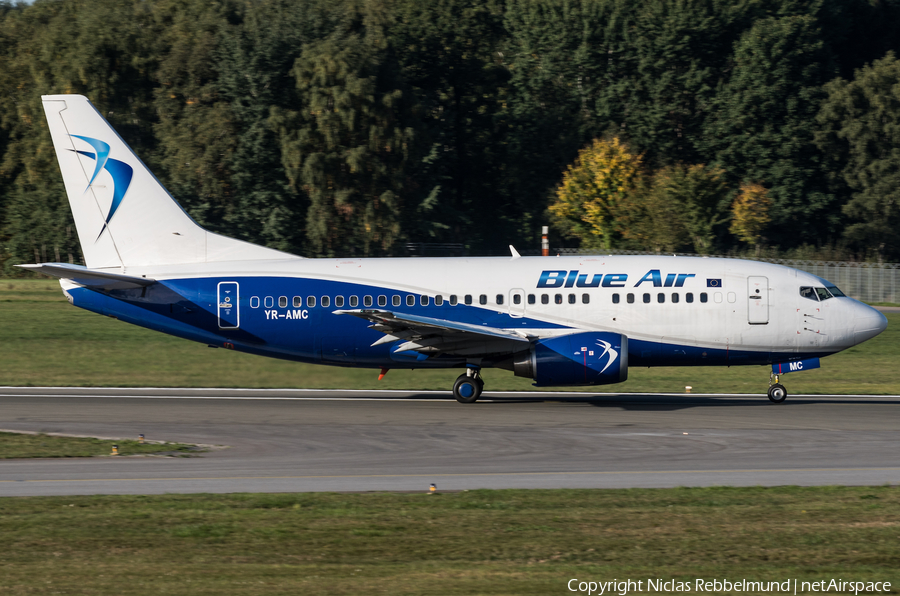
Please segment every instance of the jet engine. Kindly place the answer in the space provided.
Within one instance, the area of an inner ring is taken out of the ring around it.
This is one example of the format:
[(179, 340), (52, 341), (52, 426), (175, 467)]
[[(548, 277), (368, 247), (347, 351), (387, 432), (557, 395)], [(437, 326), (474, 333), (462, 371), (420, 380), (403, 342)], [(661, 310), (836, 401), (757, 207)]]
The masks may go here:
[(533, 343), (530, 351), (517, 357), (513, 362), (514, 375), (534, 379), (536, 386), (589, 385), (613, 384), (623, 382), (627, 379), (628, 365), (628, 338), (621, 334), (605, 332), (584, 332), (574, 334), (542, 339)]

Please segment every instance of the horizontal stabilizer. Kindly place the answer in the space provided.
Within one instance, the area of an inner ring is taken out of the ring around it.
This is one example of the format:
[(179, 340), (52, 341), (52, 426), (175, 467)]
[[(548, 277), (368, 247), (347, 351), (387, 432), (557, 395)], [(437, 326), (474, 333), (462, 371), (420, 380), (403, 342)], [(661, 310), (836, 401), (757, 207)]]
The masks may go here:
[(18, 267), (46, 275), (71, 280), (80, 285), (94, 288), (111, 289), (124, 289), (136, 287), (144, 287), (154, 284), (156, 280), (143, 277), (137, 277), (91, 269), (83, 266), (66, 263), (43, 263), (41, 264), (34, 264), (16, 265)]

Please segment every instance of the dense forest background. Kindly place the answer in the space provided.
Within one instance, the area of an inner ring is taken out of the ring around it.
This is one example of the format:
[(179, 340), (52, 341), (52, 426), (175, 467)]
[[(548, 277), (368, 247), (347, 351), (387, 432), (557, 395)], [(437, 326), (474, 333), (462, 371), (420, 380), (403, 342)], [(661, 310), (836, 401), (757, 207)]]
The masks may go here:
[[(883, 0), (237, 0), (36, 0), (32, 5), (0, 3), (0, 243), (4, 265), (37, 261), (80, 261), (80, 253), (41, 106), (41, 94), (80, 93), (88, 96), (199, 224), (222, 233), (307, 256), (403, 254), (407, 242), (462, 243), (469, 254), (502, 254), (509, 243), (536, 246), (542, 224), (553, 223), (554, 244), (737, 253), (750, 248), (900, 260), (900, 60), (900, 2)], [(557, 206), (566, 175), (574, 180), (580, 151), (602, 141), (624, 149), (654, 195), (598, 244), (596, 234), (617, 212), (596, 212), (594, 231)], [(742, 187), (767, 196), (762, 228), (747, 236), (730, 224)], [(649, 218), (666, 224), (686, 217), (703, 229), (702, 242), (674, 232), (664, 243), (634, 232)]]

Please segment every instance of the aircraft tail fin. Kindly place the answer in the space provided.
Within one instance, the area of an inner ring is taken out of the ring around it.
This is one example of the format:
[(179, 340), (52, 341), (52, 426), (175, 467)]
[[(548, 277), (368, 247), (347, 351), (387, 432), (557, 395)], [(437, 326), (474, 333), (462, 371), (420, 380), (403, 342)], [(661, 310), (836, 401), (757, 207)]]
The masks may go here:
[(96, 269), (223, 261), (296, 258), (292, 255), (208, 232), (193, 221), (86, 97), (79, 95), (42, 96), (44, 109), (87, 267)]

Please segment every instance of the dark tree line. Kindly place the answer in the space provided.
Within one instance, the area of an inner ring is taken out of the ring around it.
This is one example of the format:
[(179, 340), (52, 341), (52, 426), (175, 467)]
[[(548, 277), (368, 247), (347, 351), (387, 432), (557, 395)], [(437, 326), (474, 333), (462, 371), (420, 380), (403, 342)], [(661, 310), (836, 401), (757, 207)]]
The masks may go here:
[[(771, 200), (770, 222), (762, 235), (771, 247), (840, 246), (849, 254), (874, 254), (900, 260), (900, 60), (900, 4), (895, 0), (431, 0), (37, 0), (32, 4), (0, 4), (0, 258), (7, 263), (79, 259), (78, 244), (40, 104), (41, 94), (80, 93), (88, 96), (198, 222), (212, 230), (308, 256), (401, 254), (405, 242), (463, 242), (471, 254), (500, 253), (509, 242), (534, 242), (567, 167), (593, 139), (618, 137), (652, 169), (704, 166), (721, 171), (734, 197), (742, 184), (762, 184)], [(723, 223), (716, 248), (725, 251), (740, 244)]]

